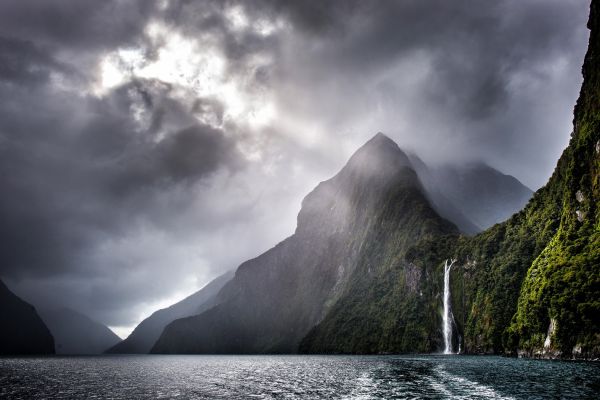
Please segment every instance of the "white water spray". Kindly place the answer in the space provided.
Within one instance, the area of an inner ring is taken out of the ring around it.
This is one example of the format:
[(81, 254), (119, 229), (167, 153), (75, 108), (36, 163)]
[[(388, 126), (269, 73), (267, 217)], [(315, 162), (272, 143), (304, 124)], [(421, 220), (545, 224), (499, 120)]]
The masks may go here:
[(444, 286), (443, 309), (443, 331), (445, 348), (444, 350), (444, 354), (452, 354), (452, 329), (451, 320), (452, 318), (450, 302), (450, 271), (456, 260), (452, 259), (449, 264), (447, 259), (445, 262), (444, 271)]

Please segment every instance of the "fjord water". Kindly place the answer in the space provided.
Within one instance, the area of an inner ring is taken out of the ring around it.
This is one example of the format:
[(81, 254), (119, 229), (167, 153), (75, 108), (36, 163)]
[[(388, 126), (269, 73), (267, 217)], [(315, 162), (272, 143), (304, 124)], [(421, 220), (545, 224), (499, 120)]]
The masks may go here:
[(542, 399), (549, 398), (600, 399), (600, 363), (531, 360), (478, 356), (196, 356), (138, 356), (127, 356), (16, 358), (0, 358), (0, 397), (17, 399), (40, 398), (54, 399), (89, 398), (135, 399), (140, 398), (241, 399), (251, 398), (272, 399), (392, 399), (415, 398), (440, 399)]

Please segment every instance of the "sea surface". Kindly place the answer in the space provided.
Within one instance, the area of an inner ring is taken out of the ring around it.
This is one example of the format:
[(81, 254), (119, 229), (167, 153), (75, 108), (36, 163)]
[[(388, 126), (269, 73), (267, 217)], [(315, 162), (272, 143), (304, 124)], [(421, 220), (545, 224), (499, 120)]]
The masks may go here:
[(216, 399), (508, 399), (556, 399), (560, 398), (583, 399), (600, 399), (600, 363), (531, 360), (476, 356), (187, 356), (162, 356), (156, 355), (81, 357), (0, 358), (0, 398), (21, 399), (142, 399), (147, 398)]

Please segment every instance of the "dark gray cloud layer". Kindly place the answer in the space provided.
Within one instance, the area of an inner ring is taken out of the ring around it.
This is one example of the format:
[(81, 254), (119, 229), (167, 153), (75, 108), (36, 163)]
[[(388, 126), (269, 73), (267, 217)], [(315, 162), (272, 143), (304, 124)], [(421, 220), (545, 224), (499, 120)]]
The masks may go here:
[[(524, 2), (449, 2), (439, 1), (409, 2), (387, 2), (384, 7), (375, 2), (365, 2), (352, 13), (331, 16), (337, 28), (325, 35), (306, 39), (303, 56), (296, 65), (287, 65), (285, 79), (298, 84), (294, 89), (304, 93), (291, 98), (310, 99), (304, 106), (308, 115), (318, 115), (329, 120), (328, 129), (343, 130), (347, 124), (352, 135), (369, 135), (356, 129), (368, 115), (373, 115), (381, 129), (406, 146), (412, 146), (432, 159), (449, 156), (429, 147), (427, 137), (440, 143), (451, 142), (446, 148), (454, 153), (455, 158), (483, 158), (518, 176), (531, 186), (538, 187), (543, 184), (559, 153), (567, 142), (571, 111), (581, 79), (579, 72), (587, 37), (585, 25), (588, 3), (584, 1)], [(541, 141), (550, 146), (545, 153), (533, 151)], [(356, 120), (347, 121), (351, 115), (357, 115)]]
[[(27, 299), (70, 305), (112, 326), (130, 326), (159, 303), (189, 293), (216, 274), (269, 247), (292, 230), (301, 197), (318, 181), (334, 173), (354, 149), (377, 131), (383, 131), (430, 162), (483, 160), (537, 188), (546, 180), (568, 138), (572, 109), (581, 80), (579, 72), (587, 42), (587, 1), (346, 1), (123, 1), (1, 1), (0, 6), (0, 208), (0, 275)], [(179, 60), (178, 50), (190, 46)], [(120, 69), (113, 77), (108, 67)]]
[(81, 51), (91, 51), (110, 48), (124, 44), (135, 42), (143, 32), (144, 24), (156, 11), (156, 2), (148, 1), (125, 1), (111, 0), (99, 2), (92, 0), (50, 0), (41, 2), (34, 0), (11, 0), (0, 3), (0, 31), (3, 36), (14, 36), (47, 45), (54, 51), (61, 51), (67, 49), (75, 49)]

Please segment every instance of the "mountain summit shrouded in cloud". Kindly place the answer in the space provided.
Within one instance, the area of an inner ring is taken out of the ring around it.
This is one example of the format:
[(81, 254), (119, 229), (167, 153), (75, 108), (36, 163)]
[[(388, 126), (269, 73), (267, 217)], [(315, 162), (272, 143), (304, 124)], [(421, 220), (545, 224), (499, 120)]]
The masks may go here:
[[(374, 352), (430, 352), (439, 348), (437, 329), (437, 289), (434, 261), (422, 268), (407, 260), (411, 250), (423, 242), (436, 241), (449, 244), (458, 237), (460, 221), (447, 220), (438, 215), (430, 199), (448, 202), (422, 183), (413, 161), (419, 161), (419, 168), (424, 175), (428, 167), (420, 160), (408, 156), (386, 135), (378, 133), (352, 155), (347, 163), (334, 177), (319, 184), (303, 199), (295, 233), (268, 251), (240, 265), (234, 277), (215, 295), (210, 308), (163, 325), (164, 329), (152, 348), (153, 353), (284, 353), (297, 352), (302, 340), (327, 317), (340, 314), (340, 309), (357, 308), (350, 318), (327, 335), (333, 343), (316, 349), (323, 352), (369, 353)], [(496, 176), (488, 184), (498, 192), (501, 202), (488, 201), (492, 209), (480, 207), (479, 214), (489, 221), (498, 215), (496, 209), (507, 198), (515, 195), (514, 186), (506, 185), (507, 177), (491, 169), (478, 166), (475, 170)], [(446, 184), (459, 186), (467, 193), (474, 193), (481, 183), (475, 179), (463, 182), (451, 175)], [(471, 215), (473, 202), (456, 202), (454, 206), (461, 215)], [(336, 346), (336, 338), (347, 334), (360, 343), (341, 347)], [(509, 212), (510, 216), (526, 203), (527, 198)], [(351, 321), (366, 318), (363, 324), (356, 324)], [(378, 338), (379, 344), (369, 344), (373, 337)], [(432, 258), (439, 253), (432, 250)], [(479, 172), (470, 175), (480, 176)]]
[(222, 1), (56, 1), (11, 0), (0, 2), (0, 208), (0, 276), (20, 296), (35, 304), (72, 308), (125, 334), (154, 310), (177, 302), (225, 271), (262, 252), (292, 233), (301, 198), (318, 182), (332, 175), (373, 132), (383, 131), (408, 152), (418, 154), (428, 166), (453, 165), (458, 172), (468, 165), (485, 165), (514, 177), (535, 190), (547, 181), (571, 130), (571, 112), (581, 81), (580, 68), (587, 41), (587, 3), (578, 0), (535, 2), (502, 1), (491, 3), (434, 0), (418, 2)]
[[(406, 154), (388, 137), (379, 133), (358, 150), (335, 177), (321, 183), (303, 199), (295, 233), (265, 253), (240, 265), (233, 280), (224, 287), (219, 294), (221, 304), (199, 315), (177, 320), (167, 326), (153, 348), (154, 353), (281, 353), (296, 352), (300, 341), (312, 327), (319, 323), (339, 300), (344, 298), (361, 278), (366, 285), (376, 277), (393, 269), (404, 268), (402, 256), (410, 246), (422, 239), (458, 233), (455, 226), (438, 216), (428, 203), (425, 192)], [(429, 311), (424, 307), (420, 310), (425, 314)]]

